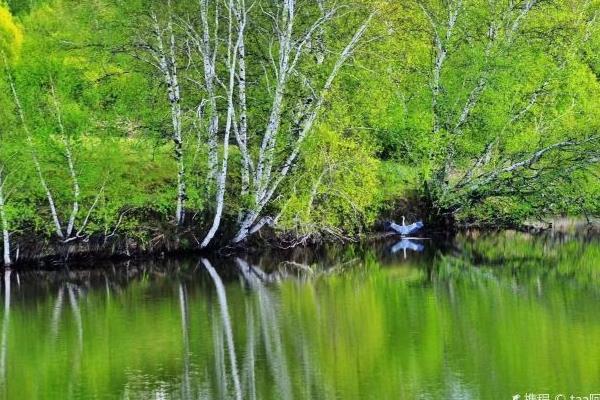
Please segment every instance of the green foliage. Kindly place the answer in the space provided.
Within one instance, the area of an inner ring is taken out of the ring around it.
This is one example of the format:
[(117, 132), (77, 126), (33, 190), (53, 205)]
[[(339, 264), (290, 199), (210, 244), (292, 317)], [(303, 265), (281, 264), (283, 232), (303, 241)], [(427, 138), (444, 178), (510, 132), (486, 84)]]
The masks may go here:
[[(285, 192), (292, 193), (282, 201), (279, 225), (282, 230), (294, 230), (299, 236), (325, 230), (330, 232), (342, 228), (344, 232), (354, 233), (364, 227), (372, 224), (377, 214), (377, 209), (381, 200), (378, 171), (380, 162), (376, 159), (366, 143), (345, 135), (340, 125), (335, 128), (324, 122), (304, 145), (302, 166), (294, 175)], [(337, 123), (343, 123), (338, 118), (333, 117)]]
[[(522, 16), (518, 30), (510, 32), (524, 4), (511, 9), (508, 2), (470, 2), (408, 1), (389, 5), (373, 32), (382, 39), (362, 48), (356, 61), (359, 67), (352, 70), (343, 83), (352, 89), (342, 93), (339, 100), (345, 103), (356, 127), (375, 139), (379, 157), (399, 163), (421, 179), (407, 184), (408, 188), (424, 191), (434, 206), (463, 220), (485, 220), (492, 223), (518, 223), (529, 217), (563, 214), (575, 215), (586, 213), (597, 215), (599, 207), (598, 158), (600, 118), (598, 103), (600, 92), (596, 61), (599, 28), (597, 22), (598, 3), (578, 1), (566, 3), (533, 2), (531, 10)], [(574, 150), (552, 150), (533, 165), (499, 177), (475, 191), (467, 182), (475, 177), (493, 172), (529, 158), (534, 152), (547, 146), (567, 140), (588, 142)], [(435, 31), (441, 36), (446, 54), (440, 73), (440, 92), (433, 106), (434, 65), (436, 56)], [(454, 30), (446, 40), (450, 12), (459, 4)], [(381, 186), (393, 186), (398, 177), (388, 173)], [(440, 120), (440, 130), (436, 134), (433, 119)], [(490, 39), (490, 25), (495, 29), (494, 40)], [(425, 9), (433, 19), (434, 29), (426, 16)], [(461, 115), (466, 111), (466, 119), (461, 123)]]
[(21, 28), (11, 13), (7, 6), (0, 2), (0, 50), (5, 53), (7, 58), (12, 59), (18, 59), (23, 39), (23, 33)]
[[(279, 197), (267, 207), (270, 215), (277, 216), (277, 230), (302, 235), (321, 233), (354, 234), (373, 225), (379, 214), (416, 192), (429, 195), (433, 205), (463, 221), (517, 224), (528, 218), (564, 214), (600, 215), (600, 172), (597, 161), (584, 163), (581, 154), (598, 154), (595, 140), (570, 149), (550, 152), (528, 168), (504, 174), (479, 187), (462, 182), (472, 170), (477, 178), (511, 165), (552, 144), (568, 140), (580, 142), (597, 135), (600, 129), (600, 30), (594, 17), (600, 9), (598, 1), (537, 2), (511, 37), (510, 29), (522, 9), (503, 1), (465, 1), (457, 17), (455, 30), (444, 45), (448, 53), (440, 72), (440, 91), (434, 108), (432, 86), (436, 34), (447, 29), (449, 10), (456, 2), (413, 1), (346, 1), (355, 12), (319, 32), (309, 51), (317, 59), (321, 50), (332, 52), (342, 49), (355, 21), (366, 17), (367, 8), (378, 10), (366, 37), (337, 79), (314, 128), (302, 147), (298, 164), (282, 184)], [(171, 122), (163, 77), (138, 56), (139, 35), (152, 34), (147, 14), (153, 9), (162, 18), (168, 5), (154, 1), (13, 1), (0, 5), (0, 48), (6, 55), (32, 141), (21, 124), (6, 73), (0, 83), (0, 162), (5, 168), (8, 199), (6, 207), (11, 232), (20, 233), (30, 229), (52, 236), (53, 228), (48, 202), (32, 157), (38, 157), (43, 174), (54, 197), (60, 219), (68, 220), (74, 196), (73, 184), (66, 161), (67, 145), (71, 149), (81, 191), (77, 226), (91, 213), (84, 234), (100, 234), (116, 230), (143, 237), (149, 226), (142, 216), (150, 213), (168, 222), (175, 208), (176, 170), (171, 139)], [(207, 164), (206, 127), (198, 126), (195, 110), (202, 98), (200, 69), (188, 61), (185, 49), (178, 49), (179, 62), (192, 78), (181, 81), (185, 110), (183, 121), (188, 213), (197, 225), (207, 225), (213, 193), (205, 179)], [(273, 77), (265, 64), (248, 64), (248, 96), (254, 100), (248, 112), (251, 134), (257, 136), (266, 125)], [(225, 212), (226, 221), (235, 224), (240, 212), (252, 206), (252, 196), (241, 196), (241, 153), (232, 142)], [(279, 135), (276, 162), (281, 163), (294, 138), (290, 132), (295, 104), (307, 93), (299, 77), (293, 77)], [(272, 33), (258, 29), (266, 15), (260, 14), (247, 33), (247, 51), (268, 60)], [(455, 126), (480, 79), (486, 83), (462, 126)], [(175, 0), (171, 6), (182, 15), (193, 15), (195, 4)], [(324, 81), (326, 68), (308, 63), (301, 69)], [(305, 6), (298, 24), (304, 27), (319, 9)], [(490, 45), (490, 26), (496, 21), (497, 37)], [(428, 10), (437, 25), (434, 29), (423, 10)], [(50, 89), (54, 87), (59, 108), (57, 112)], [(432, 122), (437, 118), (442, 124), (437, 134)], [(176, 34), (185, 37), (181, 24), (176, 24)]]

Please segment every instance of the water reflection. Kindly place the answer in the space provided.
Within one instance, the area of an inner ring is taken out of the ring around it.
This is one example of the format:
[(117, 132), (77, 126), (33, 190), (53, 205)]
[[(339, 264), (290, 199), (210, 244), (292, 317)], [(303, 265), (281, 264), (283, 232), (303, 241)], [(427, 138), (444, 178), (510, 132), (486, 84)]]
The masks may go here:
[(190, 378), (190, 355), (189, 332), (189, 325), (188, 306), (187, 293), (184, 283), (179, 283), (179, 294), (181, 318), (181, 327), (183, 347), (182, 346), (183, 358), (183, 373), (181, 389), (183, 399), (193, 399)]
[(390, 249), (391, 253), (394, 254), (400, 251), (403, 251), (404, 260), (407, 258), (407, 249), (416, 252), (422, 252), (425, 247), (423, 244), (410, 239), (404, 238), (393, 245)]
[(555, 243), (512, 234), (504, 236), (465, 238), (446, 249), (429, 252), (430, 246), (417, 258), (397, 264), (386, 249), (410, 250), (407, 244), (392, 243), (334, 250), (312, 257), (305, 254), (290, 258), (238, 258), (231, 260), (191, 260), (88, 271), (67, 271), (59, 275), (23, 274), (22, 285), (11, 288), (11, 271), (5, 271), (0, 366), (4, 399), (120, 398), (137, 399), (385, 399), (389, 398), (480, 399), (510, 398), (515, 393), (536, 390), (551, 393), (596, 391), (600, 385), (600, 245), (596, 242), (568, 241)]
[(7, 377), (6, 372), (6, 362), (8, 350), (8, 334), (10, 319), (11, 286), (11, 270), (7, 269), (4, 273), (4, 313), (2, 323), (2, 330), (0, 346), (0, 385), (6, 396)]
[[(205, 257), (201, 261), (204, 266), (209, 273), (215, 285), (221, 314), (222, 324), (224, 334), (230, 361), (230, 374), (233, 381), (235, 398), (238, 399), (242, 399), (238, 368), (234, 342), (225, 288), (220, 277), (211, 264)], [(220, 378), (226, 382), (226, 376), (220, 374)], [(223, 343), (221, 339), (219, 337), (219, 343)], [(225, 383), (222, 388), (226, 388)], [(221, 371), (225, 370), (223, 367)]]

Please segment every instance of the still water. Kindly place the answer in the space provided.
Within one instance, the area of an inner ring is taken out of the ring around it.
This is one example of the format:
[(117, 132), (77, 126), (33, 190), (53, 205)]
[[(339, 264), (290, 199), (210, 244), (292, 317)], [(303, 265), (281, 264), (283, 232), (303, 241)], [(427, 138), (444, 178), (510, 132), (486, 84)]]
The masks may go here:
[(4, 275), (0, 347), (0, 398), (15, 399), (510, 399), (519, 394), (523, 400), (527, 394), (581, 396), (600, 393), (600, 242), (596, 239), (537, 237), (507, 232), (487, 235), (464, 234), (441, 246), (434, 240), (400, 244), (391, 240), (382, 242), (239, 258), (190, 259), (61, 270), (57, 272), (13, 271)]

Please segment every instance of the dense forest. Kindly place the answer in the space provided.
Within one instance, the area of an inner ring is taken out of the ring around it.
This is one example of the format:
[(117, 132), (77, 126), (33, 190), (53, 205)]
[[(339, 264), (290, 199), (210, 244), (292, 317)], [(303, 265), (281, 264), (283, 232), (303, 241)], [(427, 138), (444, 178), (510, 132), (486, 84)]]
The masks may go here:
[(29, 252), (43, 253), (74, 246), (93, 246), (125, 252), (164, 247), (208, 248), (241, 243), (263, 235), (276, 237), (290, 245), (318, 239), (355, 237), (374, 228), (381, 219), (403, 213), (435, 222), (504, 226), (555, 216), (599, 216), (600, 204), (600, 1), (596, 0), (102, 0), (11, 0), (0, 2), (1, 99), (0, 112), (0, 220), (5, 266)]

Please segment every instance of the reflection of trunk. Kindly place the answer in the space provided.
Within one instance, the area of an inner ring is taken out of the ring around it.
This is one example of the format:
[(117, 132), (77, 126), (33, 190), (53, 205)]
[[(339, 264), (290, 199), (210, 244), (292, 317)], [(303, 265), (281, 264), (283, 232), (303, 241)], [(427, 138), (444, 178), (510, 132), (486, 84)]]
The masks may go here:
[(247, 337), (246, 352), (246, 356), (244, 364), (243, 377), (244, 390), (245, 398), (252, 400), (256, 400), (256, 387), (255, 364), (255, 354), (256, 346), (254, 313), (252, 305), (246, 297), (246, 331)]
[(51, 336), (53, 339), (57, 337), (58, 331), (58, 327), (63, 305), (64, 289), (65, 288), (61, 287), (58, 292), (57, 298), (54, 307), (51, 323)]
[(180, 309), (181, 315), (183, 350), (183, 366), (182, 391), (182, 398), (187, 399), (192, 399), (190, 387), (190, 359), (189, 336), (189, 324), (188, 307), (187, 292), (184, 285), (180, 282), (179, 289)]
[(309, 346), (308, 342), (303, 334), (298, 337), (298, 340), (302, 349), (302, 360), (304, 376), (303, 380), (304, 398), (310, 399), (315, 397), (312, 392), (313, 383), (314, 367), (315, 364), (311, 361)]
[(6, 269), (4, 275), (4, 287), (5, 291), (4, 308), (4, 312), (2, 328), (2, 334), (0, 346), (0, 383), (4, 391), (6, 398), (6, 391), (7, 387), (6, 383), (6, 363), (8, 348), (8, 333), (10, 318), (11, 285), (10, 277), (11, 273), (11, 269)]
[(73, 289), (73, 285), (67, 283), (67, 290), (77, 329), (78, 344), (70, 372), (69, 385), (68, 389), (69, 397), (73, 397), (73, 393), (74, 385), (76, 385), (76, 380), (79, 374), (81, 367), (81, 357), (83, 350), (83, 328), (81, 314), (77, 298)]
[(277, 318), (278, 312), (272, 300), (269, 292), (259, 277), (266, 275), (260, 269), (254, 266), (250, 266), (244, 260), (237, 258), (236, 262), (240, 271), (246, 280), (255, 291), (258, 297), (259, 311), (267, 359), (278, 388), (280, 398), (285, 399), (292, 399), (292, 390), (286, 356), (283, 347), (283, 342), (281, 332)]
[(222, 324), (218, 319), (214, 313), (211, 322), (212, 328), (214, 361), (215, 361), (214, 371), (217, 376), (217, 395), (214, 397), (222, 399), (227, 397), (228, 390), (227, 373), (225, 365), (225, 352), (223, 340), (223, 328)]
[(231, 323), (228, 308), (225, 290), (224, 286), (220, 277), (207, 259), (203, 258), (202, 262), (214, 282), (221, 313), (223, 327), (230, 360), (230, 364), (236, 399), (242, 399), (241, 390), (234, 344)]
[(258, 296), (262, 327), (263, 325), (263, 337), (265, 344), (266, 354), (274, 377), (279, 390), (279, 395), (284, 399), (292, 399), (292, 391), (287, 362), (283, 346), (283, 342), (279, 325), (277, 319), (278, 312), (275, 308), (270, 294), (265, 287), (261, 285), (258, 289)]
[(78, 345), (81, 350), (83, 346), (83, 328), (82, 324), (81, 313), (78, 305), (76, 296), (71, 285), (67, 284), (67, 290), (69, 295), (69, 299), (72, 309), (76, 324), (78, 337)]

